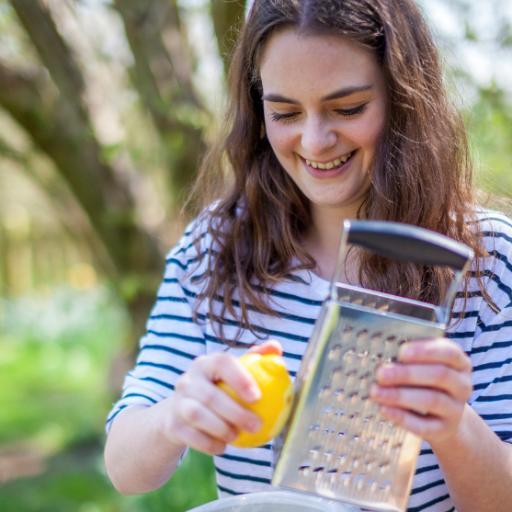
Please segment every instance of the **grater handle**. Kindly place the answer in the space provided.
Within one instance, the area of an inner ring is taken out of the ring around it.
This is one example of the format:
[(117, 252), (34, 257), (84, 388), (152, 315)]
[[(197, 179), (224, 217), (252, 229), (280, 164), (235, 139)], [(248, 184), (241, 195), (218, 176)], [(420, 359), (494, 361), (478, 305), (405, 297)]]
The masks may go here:
[(426, 229), (406, 224), (384, 221), (370, 221), (348, 220), (343, 223), (346, 236), (346, 243), (361, 246), (377, 254), (399, 261), (406, 261), (426, 265), (437, 265), (449, 267), (456, 271), (462, 271), (473, 258), (473, 251), (465, 245), (455, 241), (448, 237)]

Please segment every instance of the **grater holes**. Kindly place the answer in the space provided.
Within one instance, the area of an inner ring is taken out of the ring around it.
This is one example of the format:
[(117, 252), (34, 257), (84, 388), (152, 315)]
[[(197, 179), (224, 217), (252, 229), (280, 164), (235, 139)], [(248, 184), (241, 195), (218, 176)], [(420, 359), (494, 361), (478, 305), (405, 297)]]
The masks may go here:
[(358, 475), (353, 478), (353, 484), (356, 490), (358, 491), (362, 491), (365, 485), (365, 476), (363, 475)]
[(355, 336), (358, 341), (361, 340), (366, 339), (368, 336), (368, 329), (363, 329), (359, 331), (358, 331)]
[(360, 375), (360, 380), (369, 379), (373, 376), (373, 375), (372, 371), (366, 370), (367, 371), (363, 371)]
[(360, 416), (360, 413), (357, 411), (352, 411), (348, 416), (349, 421), (352, 421), (356, 419)]
[(350, 349), (345, 352), (345, 353), (342, 360), (345, 365), (349, 366), (353, 364), (355, 360), (356, 354), (355, 350), (351, 349)]
[(322, 387), (319, 393), (320, 398), (326, 398), (330, 396), (331, 392), (332, 391), (330, 386), (326, 385)]
[(402, 441), (398, 441), (400, 442), (397, 442), (391, 446), (391, 450), (393, 454), (394, 455), (400, 451), (402, 447)]
[(367, 359), (370, 354), (370, 352), (367, 348), (363, 348), (357, 355), (359, 359), (361, 359), (360, 363), (362, 363), (366, 362)]
[(332, 406), (328, 405), (329, 406), (325, 406), (321, 411), (321, 414), (329, 416), (333, 414), (334, 413), (334, 409)]
[(382, 460), (378, 465), (378, 471), (382, 474), (386, 473), (389, 468), (390, 468), (390, 464), (388, 460), (386, 459), (387, 460)]
[(342, 348), (340, 344), (335, 344), (330, 350), (328, 354), (328, 359), (331, 360), (338, 360), (340, 357), (342, 353)]
[(345, 438), (346, 434), (344, 431), (338, 431), (336, 435), (338, 441), (341, 440), (343, 440)]
[(326, 425), (322, 430), (322, 433), (325, 435), (329, 435), (334, 434), (337, 432)]
[(329, 449), (324, 451), (324, 455), (326, 460), (329, 461), (332, 459), (335, 453), (332, 449)]
[(349, 324), (348, 324), (343, 327), (342, 332), (344, 334), (348, 334), (352, 332), (353, 330), (353, 326)]
[(306, 476), (309, 474), (311, 466), (310, 464), (303, 464), (298, 467), (299, 474)]
[(370, 339), (372, 342), (379, 341), (382, 339), (383, 335), (384, 334), (380, 331), (376, 331), (371, 334)]
[(348, 471), (344, 471), (340, 473), (340, 482), (342, 485), (347, 487), (351, 482), (352, 477), (352, 473)]
[(357, 376), (357, 372), (355, 373), (352, 372), (348, 375), (347, 373), (346, 377), (345, 386), (344, 386), (346, 391), (349, 391), (354, 389), (357, 388), (359, 379)]
[(332, 371), (332, 381), (336, 381), (343, 377), (343, 367), (340, 366), (335, 368)]
[(309, 430), (312, 431), (319, 431), (321, 427), (320, 424), (316, 423), (311, 425), (310, 424)]
[(339, 408), (335, 410), (335, 415), (339, 418), (340, 418), (345, 414), (345, 410)]
[[(362, 418), (362, 421), (364, 425), (368, 424), (371, 420), (373, 416), (368, 415), (364, 415)], [(366, 396), (366, 400), (368, 397), (369, 396)]]
[(379, 486), (378, 486), (381, 491), (388, 491), (391, 487), (391, 481), (389, 480), (385, 480), (380, 482)]
[(349, 396), (347, 397), (353, 401), (356, 401), (353, 399), (357, 398), (359, 393), (358, 390), (353, 390), (349, 392), (347, 396)]
[(337, 401), (343, 401), (345, 397), (345, 390), (343, 387), (339, 387), (338, 389), (337, 387), (333, 393), (333, 395)]
[(365, 466), (364, 464), (365, 469), (367, 472), (371, 472), (373, 470), (375, 463), (376, 462), (372, 459), (369, 459), (365, 461)]

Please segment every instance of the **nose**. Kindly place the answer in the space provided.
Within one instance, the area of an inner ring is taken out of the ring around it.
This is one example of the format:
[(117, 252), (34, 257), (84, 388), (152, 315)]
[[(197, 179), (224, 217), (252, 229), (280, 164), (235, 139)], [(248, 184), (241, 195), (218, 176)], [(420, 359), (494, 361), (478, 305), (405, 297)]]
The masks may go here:
[(301, 136), (301, 145), (306, 156), (312, 157), (321, 156), (327, 152), (335, 146), (337, 142), (337, 134), (329, 123), (318, 118), (314, 118), (306, 121), (303, 126), (303, 130)]

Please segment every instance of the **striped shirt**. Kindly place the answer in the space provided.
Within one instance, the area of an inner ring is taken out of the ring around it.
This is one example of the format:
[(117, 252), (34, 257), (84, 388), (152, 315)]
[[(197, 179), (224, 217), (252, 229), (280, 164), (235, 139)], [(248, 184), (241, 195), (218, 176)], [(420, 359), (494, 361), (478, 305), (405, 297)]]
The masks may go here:
[[(136, 405), (150, 406), (172, 394), (176, 380), (186, 371), (194, 358), (202, 354), (227, 350), (237, 356), (244, 352), (244, 348), (227, 348), (217, 337), (218, 330), (208, 318), (205, 301), (198, 310), (198, 323), (192, 320), (195, 299), (204, 283), (196, 279), (206, 271), (206, 258), (198, 257), (195, 243), (200, 242), (200, 254), (205, 254), (211, 242), (204, 221), (195, 221), (188, 227), (183, 236), (167, 257), (164, 277), (147, 324), (147, 332), (141, 339), (140, 350), (135, 366), (126, 376), (121, 399), (115, 404), (107, 419), (107, 431), (116, 416), (125, 408)], [(500, 213), (483, 210), (479, 215), (489, 256), (484, 259), (486, 288), (501, 312), (495, 313), (483, 299), (475, 278), (471, 279), (463, 320), (448, 328), (447, 336), (457, 342), (471, 359), (473, 367), (473, 392), (469, 403), (502, 440), (512, 443), (512, 221)], [(242, 330), (237, 340), (249, 344), (270, 338), (278, 340), (283, 346), (286, 364), (292, 376), (296, 375), (307, 343), (323, 302), (328, 295), (329, 283), (308, 270), (298, 270), (290, 278), (262, 291), (269, 294), (272, 309), (278, 313), (277, 317), (251, 311), (252, 330)], [(214, 457), (219, 495), (223, 496), (269, 490), (271, 478), (272, 444), (258, 448), (242, 449), (228, 446), (224, 454)], [(455, 510), (436, 457), (426, 442), (422, 444), (408, 507), (409, 512), (446, 512)], [(234, 339), (238, 332), (238, 320), (225, 313), (224, 332), (227, 339)], [(460, 312), (464, 302), (460, 291), (454, 302), (454, 312)]]

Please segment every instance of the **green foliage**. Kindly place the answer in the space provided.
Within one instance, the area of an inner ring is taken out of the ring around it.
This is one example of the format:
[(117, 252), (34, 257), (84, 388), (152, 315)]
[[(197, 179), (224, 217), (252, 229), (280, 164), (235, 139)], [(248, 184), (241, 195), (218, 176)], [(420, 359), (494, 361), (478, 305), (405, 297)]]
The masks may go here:
[[(122, 310), (105, 290), (78, 293), (69, 288), (60, 288), (50, 296), (23, 298), (2, 301), (3, 320), (0, 330), (3, 334), (0, 347), (0, 388), (10, 390), (0, 396), (0, 409), (10, 413), (0, 416), (0, 443), (35, 437), (46, 442), (45, 450), (51, 451), (60, 449), (83, 435), (89, 436), (99, 432), (102, 417), (106, 408), (105, 384), (110, 359), (119, 345), (120, 335), (127, 326)], [(30, 407), (19, 407), (28, 403)]]
[(0, 396), (0, 444), (11, 452), (24, 451), (43, 458), (44, 471), (38, 475), (16, 479), (3, 485), (0, 494), (0, 510), (8, 512), (118, 512), (184, 511), (215, 498), (211, 459), (192, 452), (168, 484), (157, 491), (140, 496), (123, 497), (114, 490), (105, 474), (102, 460), (103, 428), (105, 418), (111, 406), (107, 383), (110, 361), (121, 345), (128, 323), (122, 308), (105, 289), (78, 292), (66, 287), (54, 290), (53, 295), (4, 300), (0, 304), (0, 386), (4, 391)]
[(498, 87), (494, 85), (487, 88), (480, 89), (478, 98), (468, 115), (468, 124), (471, 145), (477, 164), (477, 183), (483, 189), (491, 193), (512, 198), (512, 175), (511, 171), (512, 155), (512, 104)]

